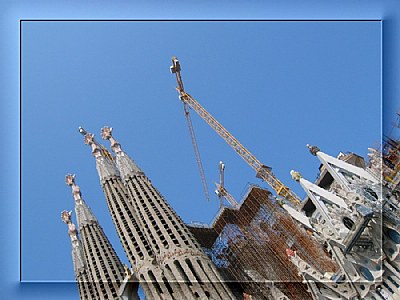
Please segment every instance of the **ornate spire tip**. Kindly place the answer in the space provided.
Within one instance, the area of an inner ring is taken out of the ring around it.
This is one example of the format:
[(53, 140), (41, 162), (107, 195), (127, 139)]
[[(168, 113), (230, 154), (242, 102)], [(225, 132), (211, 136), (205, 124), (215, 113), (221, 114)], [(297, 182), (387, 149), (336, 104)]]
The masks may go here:
[(298, 181), (302, 178), (302, 177), (300, 173), (293, 170), (291, 170), (290, 172), (290, 176), (291, 175), (293, 180)]
[(83, 129), (80, 125), (78, 128), (79, 133), (83, 134), (81, 135), (86, 135), (87, 133), (85, 129)]
[(312, 146), (309, 144), (306, 145), (312, 155), (316, 156), (317, 152), (321, 151), (320, 150), (318, 146)]
[(62, 210), (61, 217), (62, 221), (67, 224), (70, 223), (71, 223), (71, 219), (72, 211), (69, 211), (69, 212), (65, 210), (63, 212)]
[(105, 126), (101, 129), (101, 133), (102, 139), (107, 140), (109, 140), (112, 136), (112, 132), (113, 128), (111, 127)]
[(78, 128), (79, 133), (81, 133), (84, 137), (84, 143), (88, 145), (94, 144), (95, 143), (94, 138), (94, 134), (88, 133), (85, 129), (80, 126)]
[(65, 178), (66, 183), (68, 186), (72, 186), (75, 182), (75, 174), (67, 174)]

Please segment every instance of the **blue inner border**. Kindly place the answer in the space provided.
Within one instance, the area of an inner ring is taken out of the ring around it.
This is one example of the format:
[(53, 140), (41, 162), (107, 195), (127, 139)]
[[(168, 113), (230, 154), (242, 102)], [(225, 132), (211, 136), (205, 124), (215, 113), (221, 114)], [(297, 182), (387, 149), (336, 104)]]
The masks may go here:
[(76, 284), (58, 283), (20, 283), (19, 260), (20, 247), (19, 234), (19, 190), (19, 150), (20, 146), (19, 131), (20, 110), (19, 99), (19, 49), (20, 41), (19, 28), (21, 19), (84, 19), (162, 19), (231, 19), (298, 20), (340, 20), (359, 19), (383, 20), (383, 111), (384, 129), (390, 126), (390, 121), (399, 107), (398, 69), (400, 64), (398, 52), (400, 47), (399, 32), (400, 4), (390, 0), (382, 4), (378, 1), (370, 1), (366, 4), (356, 6), (354, 1), (333, 1), (322, 3), (318, 1), (308, 1), (300, 4), (296, 1), (285, 1), (285, 3), (271, 5), (267, 2), (253, 2), (251, 6), (239, 3), (230, 3), (229, 7), (205, 1), (201, 3), (180, 5), (171, 3), (145, 4), (139, 4), (121, 1), (121, 5), (80, 3), (68, 6), (67, 2), (55, 5), (46, 1), (39, 1), (31, 4), (24, 1), (2, 1), (0, 5), (1, 18), (0, 35), (4, 46), (0, 48), (1, 70), (0, 76), (1, 88), (1, 105), (3, 132), (6, 141), (0, 151), (5, 162), (3, 172), (1, 172), (3, 187), (0, 192), (2, 218), (0, 218), (2, 234), (5, 238), (1, 250), (4, 267), (1, 274), (2, 295), (9, 299), (78, 299)]

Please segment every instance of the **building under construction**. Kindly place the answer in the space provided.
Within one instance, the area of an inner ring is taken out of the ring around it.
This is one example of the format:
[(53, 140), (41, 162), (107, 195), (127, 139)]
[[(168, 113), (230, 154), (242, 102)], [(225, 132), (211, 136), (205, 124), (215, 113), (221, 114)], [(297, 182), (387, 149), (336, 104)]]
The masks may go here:
[(278, 204), (270, 192), (257, 186), (251, 186), (238, 208), (222, 207), (211, 226), (202, 226), (188, 225), (191, 231), (206, 250), (218, 268), (222, 270), (227, 280), (238, 282), (245, 295), (251, 295), (256, 299), (273, 299), (285, 295), (290, 298), (306, 299), (310, 297), (307, 288), (297, 270), (288, 258), (287, 252), (297, 251), (300, 256), (322, 272), (335, 272), (337, 267), (320, 245), (317, 240), (296, 224)]
[[(398, 203), (393, 203), (393, 193), (390, 202), (390, 210), (381, 209), (382, 214), (368, 214), (345, 212), (322, 215), (313, 201), (318, 196), (326, 201), (327, 205), (346, 205), (346, 198), (339, 199), (331, 192), (339, 187), (333, 176), (326, 169), (322, 163), (319, 176), (315, 184), (305, 184), (312, 197), (307, 196), (299, 210), (304, 217), (282, 208), (282, 204), (268, 190), (252, 185), (237, 207), (223, 206), (218, 213), (211, 225), (199, 224), (188, 224), (189, 228), (227, 279), (237, 282), (246, 298), (251, 299), (357, 299), (361, 296), (367, 299), (398, 299), (400, 283), (399, 278), (400, 265), (397, 257), (400, 247)], [(371, 170), (360, 156), (352, 153), (331, 159), (363, 170)], [(362, 186), (355, 186), (361, 194), (349, 193), (350, 199), (356, 199), (355, 195), (367, 197), (371, 194), (377, 196), (383, 193), (374, 192), (375, 185), (361, 195)], [(382, 218), (384, 225), (375, 222), (375, 226), (365, 226), (365, 220), (370, 221)], [(325, 229), (332, 224), (338, 235)], [(371, 159), (368, 164), (371, 168), (374, 164)], [(294, 177), (299, 181), (304, 179)]]
[[(260, 162), (189, 94), (184, 90), (179, 62), (174, 56), (171, 71), (176, 74), (179, 96), (188, 115), (186, 106), (190, 106), (209, 125), (256, 171), (257, 177), (262, 178), (274, 191), (277, 196), (253, 185), (239, 205), (224, 188), (222, 179), (217, 191), (219, 195), (226, 198), (232, 207), (222, 207), (212, 224), (201, 228), (192, 225), (191, 230), (205, 249), (210, 246), (210, 238), (215, 242), (206, 251), (227, 279), (239, 283), (246, 298), (267, 299), (400, 299), (400, 230), (399, 189), (400, 175), (399, 142), (388, 138), (380, 150), (370, 149), (370, 159), (366, 165), (362, 157), (352, 153), (346, 155), (341, 152), (337, 158), (324, 153), (316, 146), (307, 145), (311, 154), (317, 157), (321, 163), (319, 177), (315, 183), (309, 182), (296, 171), (291, 172), (293, 179), (299, 183), (308, 196), (303, 201), (273, 175), (270, 169)], [(198, 163), (200, 167), (196, 141), (192, 135), (192, 140)]]
[[(205, 192), (208, 195), (189, 111), (189, 106), (227, 142), (240, 157), (271, 187), (271, 191), (254, 185), (250, 186), (245, 196), (238, 203), (225, 188), (223, 181), (223, 163), (220, 164), (221, 178), (217, 188), (221, 203), (219, 211), (211, 224), (185, 224), (138, 166), (121, 147), (112, 134), (112, 128), (102, 128), (102, 138), (110, 141), (113, 155), (95, 140), (93, 135), (80, 128), (86, 144), (91, 147), (104, 195), (117, 232), (131, 266), (123, 266), (97, 220), (81, 196), (80, 189), (75, 183), (73, 174), (67, 176), (67, 184), (72, 187), (80, 239), (68, 212), (63, 212), (62, 219), (68, 226), (75, 272), (81, 299), (139, 299), (138, 286), (142, 288), (146, 299), (331, 299), (400, 299), (400, 231), (399, 200), (400, 164), (399, 141), (388, 138), (381, 149), (371, 149), (367, 164), (359, 155), (342, 153), (335, 157), (328, 155), (315, 146), (308, 145), (309, 152), (321, 162), (319, 177), (315, 182), (308, 181), (297, 171), (291, 171), (292, 178), (305, 190), (306, 198), (301, 199), (283, 183), (216, 120), (190, 95), (184, 90), (179, 62), (175, 56), (172, 60), (171, 72), (176, 75), (179, 97), (183, 104)], [(230, 204), (222, 205), (222, 197)]]

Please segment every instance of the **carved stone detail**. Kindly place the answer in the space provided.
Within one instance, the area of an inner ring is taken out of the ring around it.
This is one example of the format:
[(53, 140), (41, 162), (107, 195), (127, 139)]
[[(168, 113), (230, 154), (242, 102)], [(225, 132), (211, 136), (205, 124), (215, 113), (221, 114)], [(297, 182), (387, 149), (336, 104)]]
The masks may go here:
[(120, 144), (116, 141), (112, 135), (112, 131), (113, 129), (114, 128), (105, 126), (101, 129), (101, 133), (102, 139), (107, 140), (109, 140), (111, 143), (111, 147), (114, 153), (116, 153), (116, 154), (122, 151)]
[[(106, 155), (100, 145), (96, 142), (94, 138), (94, 134), (89, 133), (81, 127), (79, 127), (79, 132), (84, 136), (84, 140), (85, 144), (91, 146), (93, 155), (96, 159), (96, 166), (101, 182), (103, 183), (105, 179), (120, 175), (112, 159)], [(110, 133), (111, 135), (111, 130)]]
[[(72, 189), (72, 193), (75, 203), (75, 209), (77, 220), (77, 221), (79, 228), (89, 223), (97, 221), (90, 209), (82, 198), (81, 196), (80, 187), (76, 185), (75, 180), (75, 175), (73, 174), (67, 174), (66, 177), (66, 184), (70, 186)], [(68, 220), (68, 216), (63, 211), (63, 216), (62, 214), (63, 220)]]
[(300, 172), (297, 172), (293, 170), (291, 170), (290, 172), (290, 176), (291, 175), (293, 180), (298, 181), (303, 177), (301, 175)]
[(81, 196), (80, 187), (75, 184), (75, 174), (67, 174), (66, 177), (66, 183), (67, 185), (72, 187), (72, 194), (75, 201), (80, 200), (81, 198)]
[(111, 149), (116, 155), (116, 165), (119, 171), (120, 175), (122, 179), (126, 179), (132, 176), (140, 174), (144, 174), (143, 172), (131, 158), (121, 149), (121, 144), (116, 141), (112, 135), (113, 128), (105, 126), (101, 130), (101, 135), (104, 140), (109, 140), (111, 144)]
[(63, 222), (67, 224), (71, 222), (71, 217), (72, 211), (68, 211), (70, 212), (64, 210), (61, 214), (61, 218)]
[(317, 146), (312, 146), (309, 144), (306, 145), (312, 155), (316, 156), (317, 152), (321, 151), (319, 150), (321, 149)]
[(72, 212), (70, 211), (63, 211), (61, 214), (61, 218), (64, 223), (68, 225), (68, 233), (70, 237), (71, 241), (72, 249), (72, 255), (74, 270), (77, 277), (79, 273), (83, 272), (86, 268), (86, 263), (83, 252), (81, 243), (78, 238), (78, 235), (77, 230), (75, 224), (73, 224), (71, 220), (71, 216)]

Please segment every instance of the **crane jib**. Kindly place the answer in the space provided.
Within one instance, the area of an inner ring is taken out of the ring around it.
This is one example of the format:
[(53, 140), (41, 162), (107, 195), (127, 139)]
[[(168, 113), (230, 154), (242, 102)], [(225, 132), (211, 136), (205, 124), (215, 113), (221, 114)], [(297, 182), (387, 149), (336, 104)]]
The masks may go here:
[(178, 60), (174, 56), (173, 61), (173, 65), (171, 68), (172, 72), (176, 74), (178, 85), (179, 98), (183, 101), (183, 103), (188, 105), (198, 113), (200, 117), (208, 123), (214, 130), (219, 135), (249, 164), (257, 173), (256, 176), (262, 179), (273, 188), (278, 195), (284, 197), (295, 207), (299, 206), (300, 201), (298, 196), (275, 177), (272, 173), (270, 168), (264, 165), (248, 150), (215, 119), (191, 96), (183, 90), (183, 84), (180, 73), (181, 68)]

